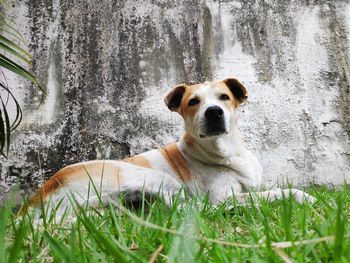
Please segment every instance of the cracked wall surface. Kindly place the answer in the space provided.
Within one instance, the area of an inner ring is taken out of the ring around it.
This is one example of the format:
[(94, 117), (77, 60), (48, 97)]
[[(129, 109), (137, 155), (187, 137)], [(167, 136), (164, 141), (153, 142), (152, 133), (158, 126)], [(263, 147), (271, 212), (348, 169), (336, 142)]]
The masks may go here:
[(192, 81), (202, 81), (236, 76), (244, 83), (250, 94), (249, 100), (240, 110), (240, 127), (248, 148), (256, 153), (265, 170), (265, 185), (292, 183), (298, 186), (313, 184), (338, 185), (350, 179), (350, 1), (306, 1), (197, 0), (171, 1), (149, 0), (96, 1), (86, 0), (12, 0), (10, 12), (28, 43), (28, 48), (34, 56), (32, 68), (47, 89), (47, 98), (39, 105), (40, 97), (31, 84), (14, 77), (9, 79), (21, 103), (25, 114), (22, 124), (14, 135), (11, 151), (8, 159), (0, 158), (0, 199), (16, 184), (20, 186), (20, 194), (31, 192), (61, 167), (80, 161), (95, 159), (116, 159), (135, 154), (175, 141), (182, 131), (180, 118), (167, 110), (163, 103), (163, 95), (174, 84)]

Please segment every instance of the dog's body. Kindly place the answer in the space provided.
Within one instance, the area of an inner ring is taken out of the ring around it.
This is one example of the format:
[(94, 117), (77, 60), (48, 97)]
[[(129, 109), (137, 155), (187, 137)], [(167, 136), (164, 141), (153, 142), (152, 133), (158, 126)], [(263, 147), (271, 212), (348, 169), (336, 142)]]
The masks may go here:
[[(237, 125), (236, 108), (248, 97), (245, 87), (235, 79), (231, 78), (217, 82), (208, 82), (191, 86), (179, 85), (173, 88), (166, 96), (165, 102), (169, 109), (178, 113), (184, 118), (186, 131), (182, 138), (176, 143), (119, 161), (91, 161), (75, 164), (62, 169), (43, 185), (29, 203), (34, 206), (42, 201), (56, 206), (68, 193), (73, 195), (75, 200), (81, 204), (97, 205), (99, 201), (96, 191), (100, 195), (102, 202), (107, 203), (109, 199), (125, 192), (132, 200), (135, 193), (144, 192), (151, 194), (157, 194), (160, 190), (167, 202), (183, 188), (193, 195), (208, 195), (212, 203), (217, 204), (234, 195), (239, 202), (245, 202), (248, 195), (247, 189), (258, 189), (262, 181), (262, 168), (255, 156), (245, 148), (241, 139)], [(289, 190), (276, 189), (268, 191), (254, 193), (257, 196), (272, 200), (293, 194), (300, 202), (305, 198), (312, 201), (312, 197), (299, 190)], [(69, 203), (66, 199), (61, 208), (66, 208)]]

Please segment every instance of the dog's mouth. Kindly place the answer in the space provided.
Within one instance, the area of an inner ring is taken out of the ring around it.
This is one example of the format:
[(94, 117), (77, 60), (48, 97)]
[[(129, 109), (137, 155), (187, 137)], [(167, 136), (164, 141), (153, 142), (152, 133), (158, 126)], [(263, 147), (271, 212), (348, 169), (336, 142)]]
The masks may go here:
[(228, 133), (227, 132), (225, 127), (221, 125), (214, 125), (216, 126), (207, 127), (206, 132), (205, 134), (200, 134), (199, 137), (201, 138), (205, 138), (209, 137), (218, 136), (224, 134)]

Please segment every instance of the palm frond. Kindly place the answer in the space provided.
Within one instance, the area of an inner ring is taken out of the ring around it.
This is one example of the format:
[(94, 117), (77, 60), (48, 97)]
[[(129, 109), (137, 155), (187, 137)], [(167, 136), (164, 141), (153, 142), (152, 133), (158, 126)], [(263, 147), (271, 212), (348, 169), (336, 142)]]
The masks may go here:
[[(28, 71), (24, 68), (12, 60), (5, 56), (1, 54), (0, 55), (0, 66), (6, 68), (11, 71), (29, 80), (38, 86), (39, 89), (44, 92), (44, 91), (37, 79)], [(1, 49), (1, 45), (0, 47)]]
[(7, 46), (11, 49), (15, 51), (20, 53), (21, 55), (27, 57), (24, 59), (32, 59), (32, 57), (29, 52), (22, 48), (18, 45), (9, 39), (2, 35), (0, 35), (0, 43), (1, 43)]
[[(0, 69), (4, 68), (26, 79), (35, 84), (44, 97), (45, 91), (35, 76), (23, 66), (19, 63), (24, 63), (28, 66), (30, 66), (32, 57), (25, 49), (20, 46), (17, 42), (23, 43), (24, 39), (23, 38), (16, 28), (15, 23), (6, 17), (6, 10), (9, 6), (6, 0), (0, 0)], [(0, 81), (0, 154), (6, 157), (8, 156), (11, 140), (11, 134), (19, 125), (22, 119), (22, 111), (20, 105), (13, 92), (11, 87), (8, 86), (6, 82), (6, 77), (4, 74), (5, 81)], [(15, 111), (14, 116), (10, 116), (7, 106), (10, 100), (15, 107)], [(6, 99), (2, 98), (6, 96)]]
[(21, 35), (15, 28), (5, 21), (1, 21), (2, 18), (0, 18), (0, 31), (4, 32), (6, 33), (12, 37), (21, 41), (24, 41), (24, 39)]

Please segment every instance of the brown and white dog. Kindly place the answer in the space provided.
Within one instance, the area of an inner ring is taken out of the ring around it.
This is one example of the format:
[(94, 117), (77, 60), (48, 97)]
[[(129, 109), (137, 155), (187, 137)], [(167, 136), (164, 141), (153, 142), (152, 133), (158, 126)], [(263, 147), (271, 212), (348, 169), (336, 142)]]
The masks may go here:
[[(54, 207), (70, 193), (78, 203), (93, 206), (100, 204), (99, 198), (105, 203), (122, 193), (132, 196), (143, 191), (149, 194), (157, 194), (160, 190), (165, 198), (166, 202), (170, 203), (172, 196), (176, 195), (183, 188), (193, 195), (208, 195), (213, 204), (217, 204), (234, 195), (239, 202), (246, 202), (250, 189), (257, 190), (262, 183), (262, 168), (259, 162), (253, 154), (245, 148), (238, 129), (236, 111), (238, 106), (247, 99), (247, 90), (236, 78), (229, 78), (222, 81), (206, 82), (202, 84), (190, 85), (181, 84), (172, 88), (165, 97), (165, 103), (170, 110), (178, 113), (183, 117), (185, 125), (185, 134), (178, 142), (168, 145), (161, 149), (157, 149), (118, 161), (108, 160), (100, 160), (83, 162), (71, 165), (62, 169), (46, 182), (30, 201), (30, 206), (35, 206), (42, 201)], [(305, 200), (313, 202), (314, 198), (300, 190), (276, 188), (272, 190), (261, 192), (255, 192), (253, 196), (270, 200), (279, 199), (293, 195), (299, 203)], [(58, 213), (62, 212), (69, 204), (68, 199), (61, 203)], [(100, 196), (95, 193), (97, 188)]]

